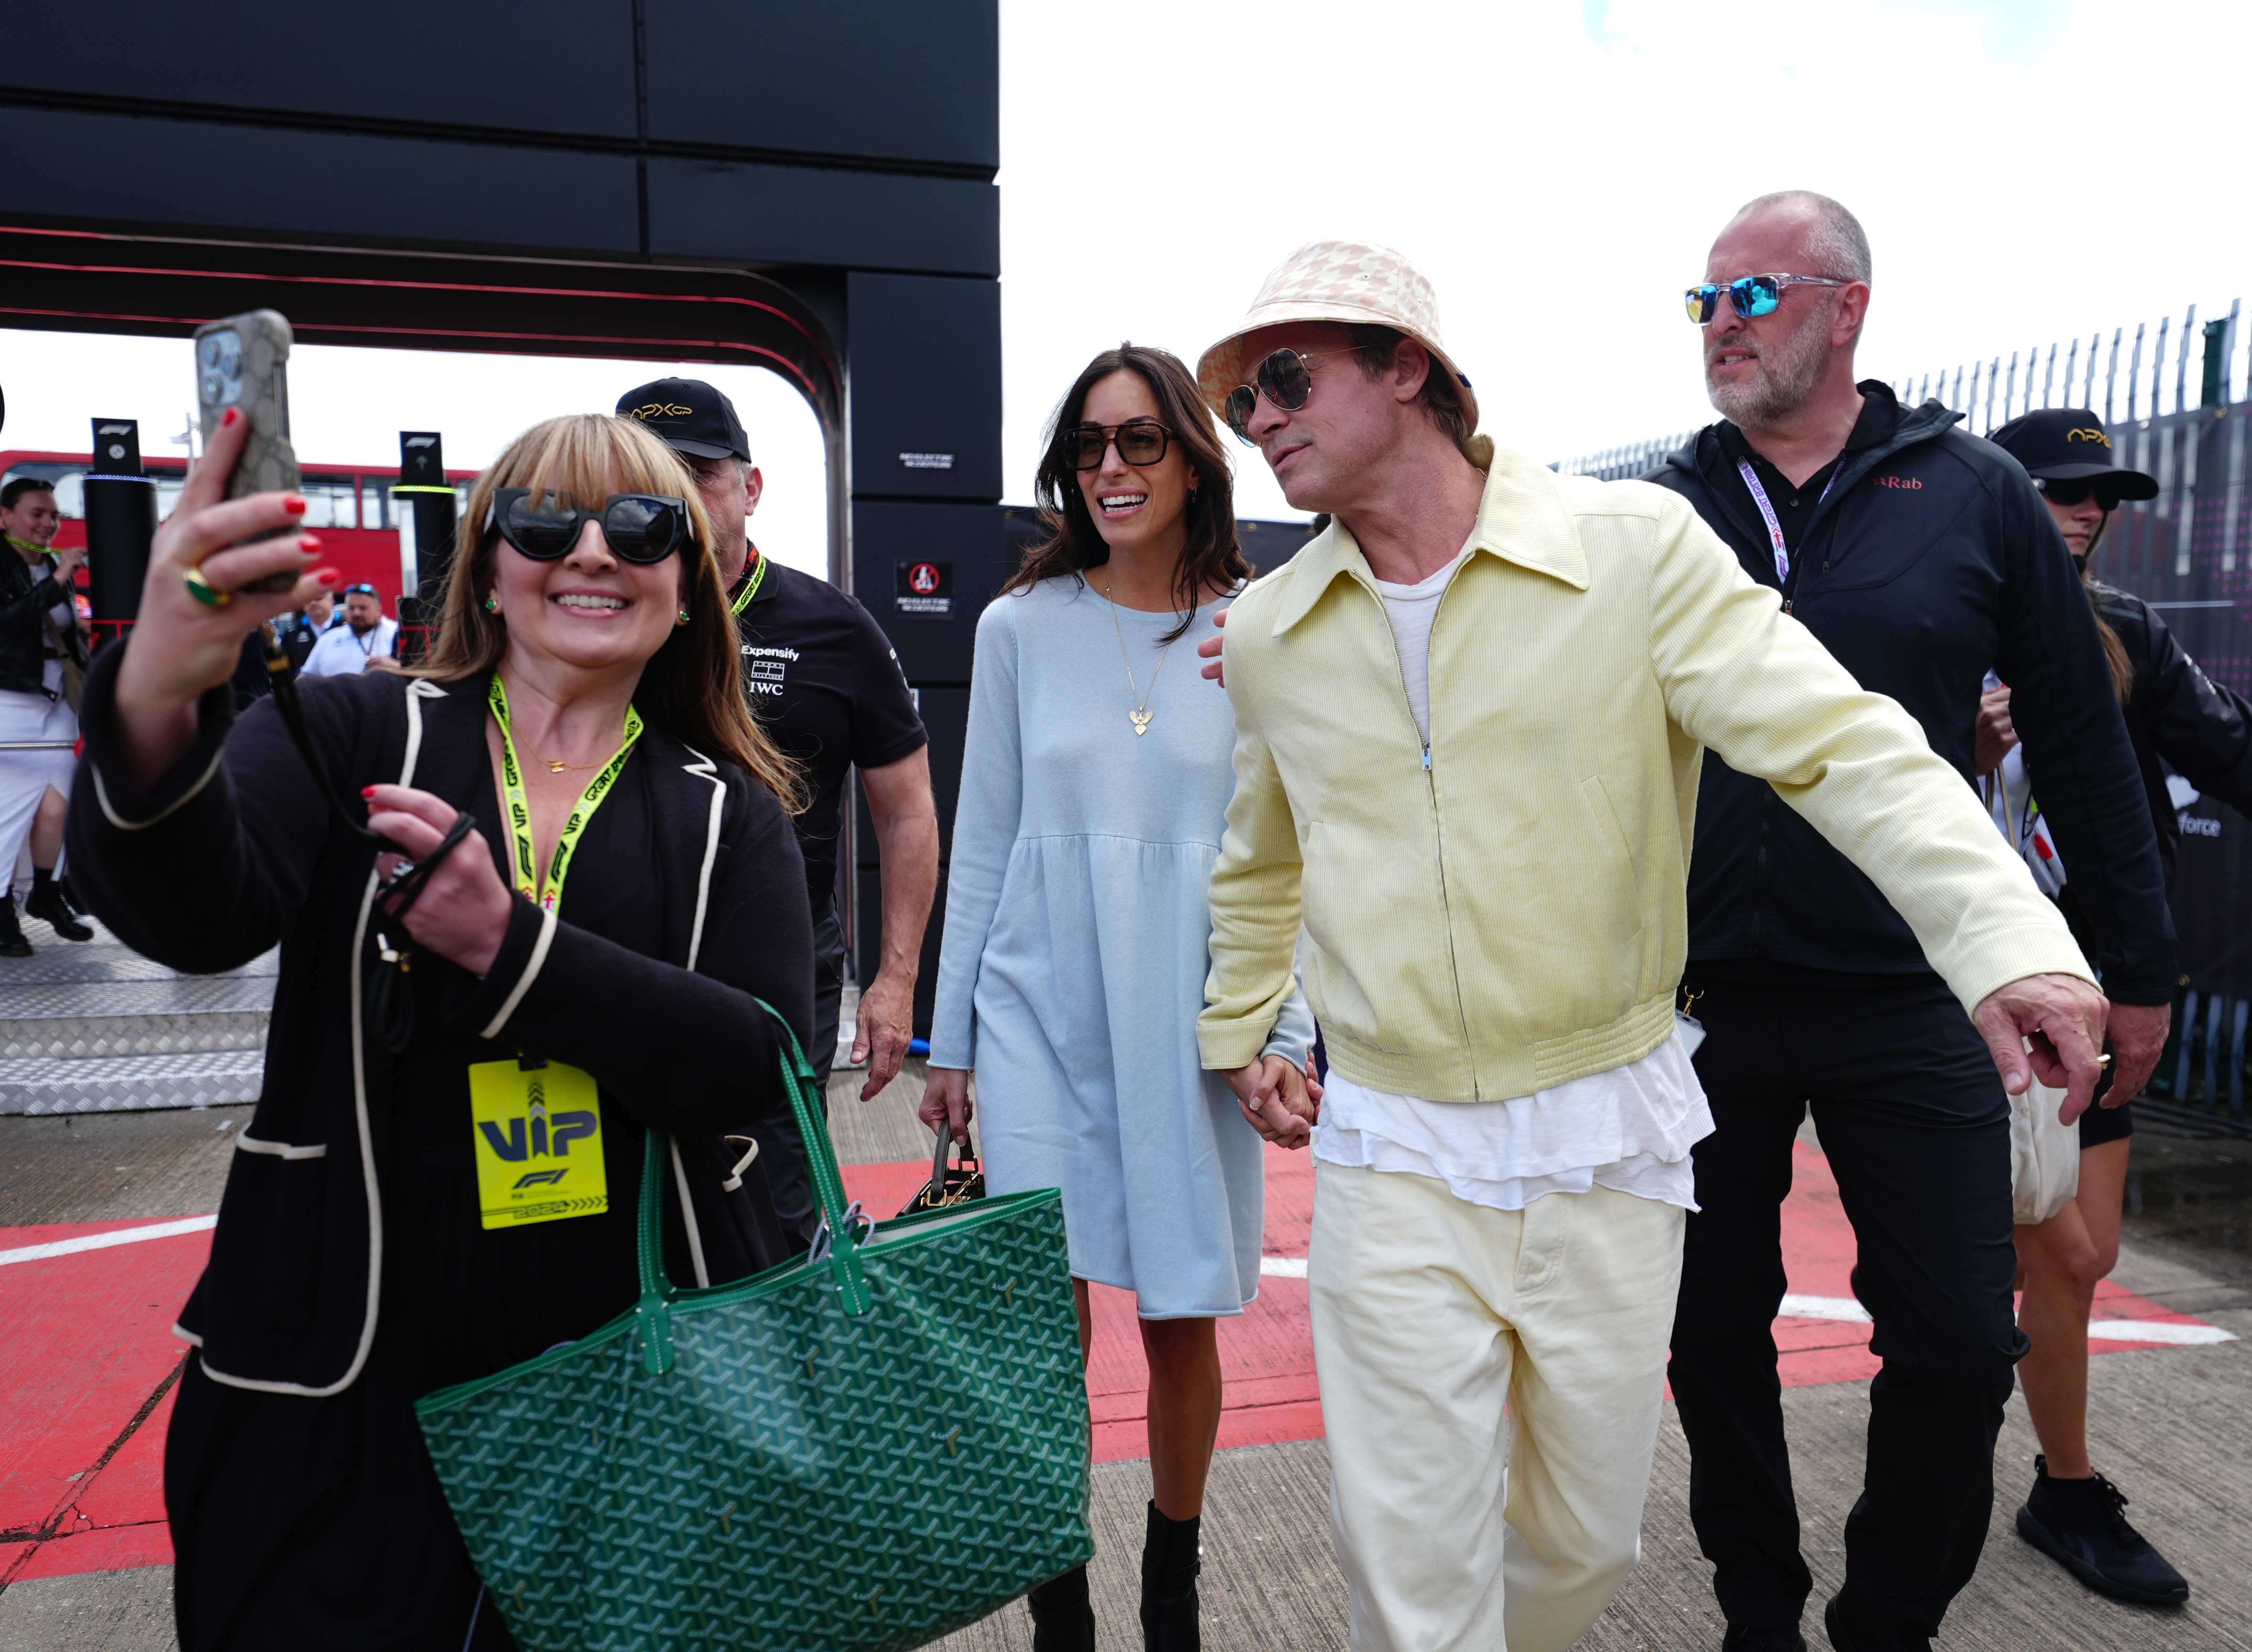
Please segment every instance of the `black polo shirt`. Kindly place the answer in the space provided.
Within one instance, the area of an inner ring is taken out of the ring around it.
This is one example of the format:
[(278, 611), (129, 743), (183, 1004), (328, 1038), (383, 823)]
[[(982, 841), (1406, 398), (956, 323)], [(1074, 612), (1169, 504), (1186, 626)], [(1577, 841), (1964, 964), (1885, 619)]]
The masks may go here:
[(894, 651), (875, 621), (856, 599), (823, 580), (755, 554), (746, 580), (765, 569), (754, 598), (737, 617), (745, 690), (762, 727), (800, 767), (812, 802), (795, 823), (804, 858), (811, 908), (819, 915), (834, 898), (844, 777), (848, 767), (879, 768), (906, 758), (928, 742)]

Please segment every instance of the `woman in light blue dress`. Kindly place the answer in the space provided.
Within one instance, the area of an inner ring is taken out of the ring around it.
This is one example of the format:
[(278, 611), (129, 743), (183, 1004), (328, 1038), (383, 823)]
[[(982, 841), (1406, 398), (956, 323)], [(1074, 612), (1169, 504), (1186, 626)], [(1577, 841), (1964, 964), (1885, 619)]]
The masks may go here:
[[(1263, 1208), (1262, 1137), (1303, 1147), (1318, 1093), (1303, 1077), (1311, 1018), (1294, 995), (1258, 1067), (1253, 1107), (1200, 1064), (1195, 1034), (1209, 963), (1208, 886), (1233, 788), (1234, 722), (1227, 696), (1199, 677), (1194, 643), (1252, 571), (1236, 545), (1229, 466), (1191, 372), (1171, 353), (1125, 344), (1088, 364), (1059, 408), (1036, 489), (1049, 534), (980, 620), (923, 1120), (962, 1137), (969, 1122), (968, 1073), (976, 1072), (987, 1185), (996, 1192), (1061, 1187), (1084, 1349), (1089, 1334), (1087, 1281), (1135, 1291), (1151, 1376), (1148, 1413), (1153, 1478), (1140, 1614), (1149, 1649), (1195, 1649), (1198, 1523), (1222, 1401), (1213, 1320), (1239, 1313), (1257, 1295)], [(1039, 1652), (1077, 1652), (1094, 1644), (1083, 1567), (1031, 1593)]]

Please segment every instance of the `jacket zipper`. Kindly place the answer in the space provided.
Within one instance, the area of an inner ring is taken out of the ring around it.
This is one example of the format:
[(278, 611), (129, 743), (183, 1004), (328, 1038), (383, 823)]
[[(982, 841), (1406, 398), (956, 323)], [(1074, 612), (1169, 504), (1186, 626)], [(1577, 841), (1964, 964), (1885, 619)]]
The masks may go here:
[[(1443, 833), (1441, 827), (1433, 770), (1430, 737), (1421, 735), (1421, 766), (1427, 780), (1443, 921), (1447, 937), (1450, 977), (1453, 982), (1463, 1045), (1466, 1052), (1470, 1048), (1447, 885)], [(1371, 591), (1377, 599), (1387, 636), (1394, 644), (1395, 671), (1411, 725), (1414, 724), (1414, 706), (1405, 682), (1404, 663), (1400, 657), (1397, 639), (1380, 594)], [(1452, 587), (1451, 579), (1434, 607), (1432, 629), (1427, 635), (1427, 700), (1431, 679), (1428, 666), (1428, 636), (1435, 634), (1437, 615)], [(1473, 1096), (1478, 1089), (1473, 1056)]]

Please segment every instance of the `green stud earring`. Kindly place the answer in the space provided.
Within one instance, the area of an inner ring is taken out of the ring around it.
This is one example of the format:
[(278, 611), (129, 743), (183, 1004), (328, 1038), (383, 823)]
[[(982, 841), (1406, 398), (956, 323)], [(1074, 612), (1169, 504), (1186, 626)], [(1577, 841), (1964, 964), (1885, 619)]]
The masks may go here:
[(685, 627), (690, 622), (691, 615), (689, 609), (684, 608), (678, 611), (676, 621), (676, 627)]
[(489, 595), (484, 599), (483, 606), (488, 614), (497, 614), (499, 611), (499, 606), (497, 597)]

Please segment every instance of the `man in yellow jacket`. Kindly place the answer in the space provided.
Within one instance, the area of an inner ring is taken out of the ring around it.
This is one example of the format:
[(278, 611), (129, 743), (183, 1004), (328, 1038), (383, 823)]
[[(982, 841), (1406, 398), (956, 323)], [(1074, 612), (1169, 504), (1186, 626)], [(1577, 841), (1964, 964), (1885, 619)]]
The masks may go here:
[(1303, 246), (1268, 278), (1243, 326), (1203, 355), (1199, 377), (1215, 409), (1263, 454), (1293, 506), (1336, 518), (1289, 564), (1250, 587), (1226, 616), (1226, 684), (1238, 721), (1234, 795), (1212, 889), (1212, 969), (1199, 1032), (1204, 1065), (1227, 1072), (1254, 1124), (1274, 1105), (1258, 1062), (1305, 930), (1307, 982), (1332, 1064), (1317, 1142), (1317, 1193), (1309, 1279), (1340, 1560), (1351, 1586), (1355, 1648), (1565, 1649), (1590, 1625), (1636, 1560), (1699, 1139), (1713, 1128), (1674, 1003), (1686, 958), (1686, 877), (1703, 747), (1767, 781), (1881, 888), (1979, 1026), (2012, 1093), (2034, 1065), (2081, 1107), (2093, 1087), (2106, 1007), (2069, 933), (1916, 725), (1889, 698), (1863, 691), (1678, 497), (1651, 486), (1559, 475), (1477, 435), (1475, 393), (1442, 345), (1429, 284), (1389, 248), (1331, 240)]

